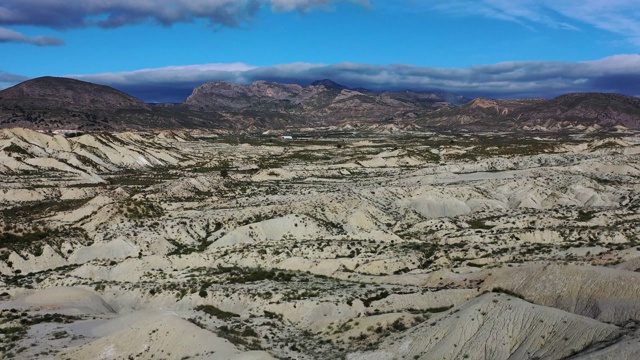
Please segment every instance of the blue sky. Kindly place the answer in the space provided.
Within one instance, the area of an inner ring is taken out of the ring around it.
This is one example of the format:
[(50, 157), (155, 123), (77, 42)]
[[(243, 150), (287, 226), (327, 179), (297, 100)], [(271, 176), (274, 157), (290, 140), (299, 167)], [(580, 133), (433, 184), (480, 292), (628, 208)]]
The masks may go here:
[(503, 97), (549, 97), (572, 91), (603, 91), (640, 95), (640, 26), (640, 0), (519, 0), (357, 0), (120, 0), (3, 0), (0, 4), (0, 89), (26, 79), (45, 75), (66, 76), (113, 86), (149, 101), (180, 101), (195, 86), (208, 81), (222, 80), (243, 83), (264, 79), (305, 85), (316, 79), (329, 78), (348, 86), (380, 89), (445, 90), (472, 96)]

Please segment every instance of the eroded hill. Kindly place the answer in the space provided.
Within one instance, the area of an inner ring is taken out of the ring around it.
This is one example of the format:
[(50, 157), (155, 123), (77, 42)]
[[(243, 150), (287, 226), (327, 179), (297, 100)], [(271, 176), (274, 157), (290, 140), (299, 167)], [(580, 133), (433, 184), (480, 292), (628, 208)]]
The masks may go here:
[(200, 358), (391, 359), (395, 358), (500, 359), (533, 358), (635, 359), (639, 351), (637, 296), (640, 292), (639, 162), (640, 138), (633, 133), (570, 136), (499, 133), (481, 135), (404, 132), (394, 135), (363, 135), (352, 131), (279, 140), (273, 136), (239, 137), (163, 132), (153, 134), (89, 133), (72, 139), (21, 129), (3, 130), (0, 151), (2, 161), (0, 266), (0, 353), (7, 358)]

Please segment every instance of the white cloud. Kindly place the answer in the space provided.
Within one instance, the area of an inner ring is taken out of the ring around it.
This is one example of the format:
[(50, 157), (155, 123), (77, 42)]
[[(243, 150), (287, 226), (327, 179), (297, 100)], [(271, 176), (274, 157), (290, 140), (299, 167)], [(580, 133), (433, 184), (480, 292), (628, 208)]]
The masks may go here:
[(482, 16), (501, 20), (518, 22), (526, 26), (537, 24), (555, 28), (571, 30), (581, 30), (586, 25), (617, 34), (635, 43), (640, 45), (640, 4), (638, 0), (520, 0), (460, 0), (456, 1), (444, 0), (431, 0), (428, 4), (428, 9), (444, 12), (451, 15), (474, 16)]
[(228, 77), (233, 75), (257, 68), (243, 63), (235, 63), (225, 64), (215, 63), (213, 64), (192, 65), (184, 66), (172, 66), (160, 68), (144, 69), (129, 72), (109, 73), (86, 75), (70, 75), (70, 77), (81, 79), (85, 79), (96, 82), (102, 82), (115, 83), (123, 85), (146, 83), (184, 82), (199, 81), (204, 78)]
[(55, 46), (64, 45), (64, 41), (60, 39), (54, 37), (46, 36), (41, 36), (29, 37), (23, 34), (6, 28), (0, 27), (0, 43), (14, 42), (15, 43), (26, 43), (39, 46)]

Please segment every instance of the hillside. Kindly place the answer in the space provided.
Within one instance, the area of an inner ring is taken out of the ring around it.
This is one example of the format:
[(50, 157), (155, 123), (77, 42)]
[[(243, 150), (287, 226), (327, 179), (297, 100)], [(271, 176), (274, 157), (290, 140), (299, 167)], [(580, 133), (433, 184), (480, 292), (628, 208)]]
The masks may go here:
[(29, 80), (4, 90), (0, 94), (0, 100), (7, 103), (11, 102), (17, 105), (34, 110), (48, 110), (62, 108), (90, 111), (95, 110), (111, 110), (126, 109), (149, 110), (149, 106), (140, 100), (110, 87), (67, 78), (53, 77), (42, 77)]
[(68, 129), (88, 131), (112, 130), (147, 129), (161, 128), (168, 129), (176, 128), (216, 127), (209, 122), (218, 118), (212, 114), (206, 120), (168, 108), (155, 108), (136, 98), (110, 87), (67, 78), (53, 77), (42, 77), (23, 82), (10, 88), (0, 91), (0, 128), (23, 127), (34, 129)]
[(597, 93), (570, 93), (550, 100), (537, 99), (494, 100), (478, 98), (464, 105), (454, 108), (447, 108), (427, 114), (417, 122), (423, 125), (453, 127), (465, 127), (470, 129), (493, 128), (507, 130), (596, 130), (600, 128), (610, 128), (621, 126), (631, 129), (640, 129), (640, 99), (619, 94)]
[(210, 82), (195, 88), (193, 92), (183, 104), (191, 110), (204, 112), (219, 111), (234, 117), (234, 122), (241, 122), (248, 126), (274, 128), (290, 126), (303, 126), (310, 127), (352, 124), (375, 124), (393, 122), (406, 122), (420, 115), (443, 107), (456, 105), (469, 99), (453, 94), (429, 92), (377, 92), (361, 89), (352, 89), (328, 80), (319, 80), (306, 87), (294, 84), (282, 84), (264, 81), (257, 81), (249, 85), (238, 85), (225, 82)]

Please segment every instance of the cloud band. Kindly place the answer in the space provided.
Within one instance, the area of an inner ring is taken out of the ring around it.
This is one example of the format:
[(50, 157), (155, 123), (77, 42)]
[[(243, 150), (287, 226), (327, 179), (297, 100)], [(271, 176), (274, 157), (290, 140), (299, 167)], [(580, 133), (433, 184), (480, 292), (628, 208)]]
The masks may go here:
[[(0, 5), (0, 25), (27, 25), (42, 26), (57, 29), (64, 29), (97, 26), (105, 28), (112, 28), (149, 22), (165, 26), (177, 23), (189, 23), (199, 19), (207, 20), (211, 25), (234, 27), (250, 22), (261, 6), (269, 6), (275, 11), (306, 11), (316, 7), (324, 7), (341, 0), (135, 0), (84, 0), (80, 1), (58, 0), (4, 0)], [(366, 3), (366, 0), (350, 0), (359, 3)]]
[(640, 95), (640, 54), (618, 55), (597, 60), (581, 62), (546, 62), (542, 61), (510, 62), (456, 69), (425, 67), (410, 65), (379, 65), (344, 63), (330, 65), (306, 63), (296, 63), (259, 67), (241, 63), (229, 64), (213, 64), (147, 69), (130, 72), (70, 76), (78, 79), (112, 86), (148, 101), (182, 101), (194, 87), (209, 81), (226, 81), (239, 84), (247, 84), (259, 80), (306, 85), (315, 80), (327, 78), (351, 87), (363, 87), (375, 90), (441, 90), (459, 93), (471, 97), (550, 97), (570, 92), (614, 92), (632, 95)]
[(55, 46), (64, 45), (64, 40), (54, 37), (46, 36), (41, 36), (29, 37), (23, 34), (6, 28), (0, 27), (0, 43), (25, 43), (40, 46)]

